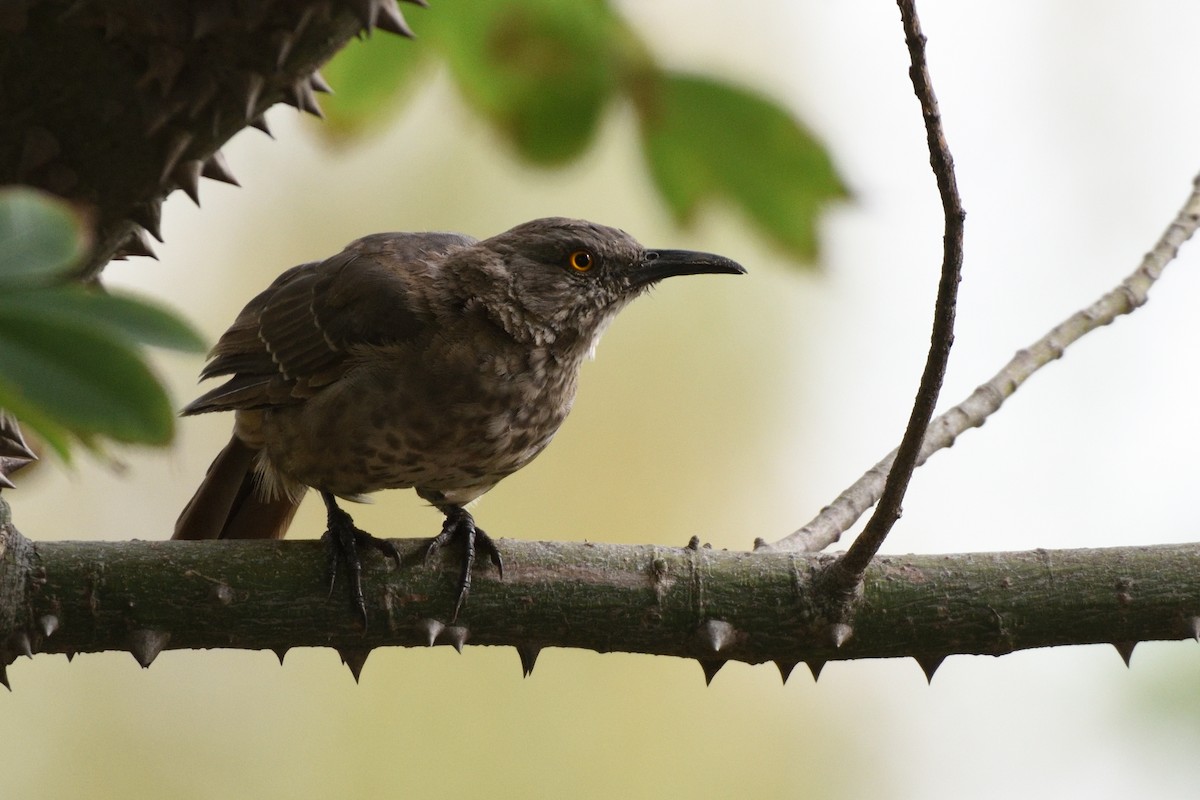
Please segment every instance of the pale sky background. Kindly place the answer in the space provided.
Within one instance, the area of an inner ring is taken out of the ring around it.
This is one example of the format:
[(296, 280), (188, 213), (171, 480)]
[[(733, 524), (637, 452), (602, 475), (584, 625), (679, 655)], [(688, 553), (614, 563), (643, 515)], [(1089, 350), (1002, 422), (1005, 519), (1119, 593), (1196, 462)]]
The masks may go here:
[[(941, 244), (941, 215), (895, 5), (851, 0), (742, 4), (674, 1), (620, 6), (670, 66), (739, 80), (774, 95), (826, 141), (856, 197), (825, 217), (820, 272), (802, 272), (755, 236), (738, 214), (716, 206), (688, 230), (674, 229), (643, 174), (631, 113), (616, 107), (583, 162), (557, 172), (532, 171), (513, 160), (438, 76), (387, 129), (345, 149), (331, 149), (288, 107), (269, 112), (276, 141), (246, 130), (224, 150), (243, 189), (205, 182), (200, 212), (179, 192), (166, 205), (160, 259), (112, 267), (109, 277), (182, 310), (213, 340), (248, 299), (287, 266), (333, 253), (353, 237), (385, 229), (457, 229), (483, 237), (538, 215), (582, 216), (624, 228), (649, 245), (720, 251), (750, 268), (747, 278), (679, 279), (634, 304), (614, 325), (585, 374), (576, 410), (549, 451), (478, 505), (480, 522), (495, 535), (682, 545), (694, 533), (718, 547), (747, 549), (756, 535), (775, 540), (800, 525), (893, 446), (904, 424), (925, 352)], [(524, 681), (511, 648), (379, 650), (370, 657), (357, 687), (332, 650), (294, 650), (281, 669), (272, 653), (167, 651), (145, 672), (128, 655), (40, 656), (8, 668), (16, 692), (0, 697), (5, 796), (243, 797), (443, 796), (961, 798), (1041, 797), (1194, 798), (1200, 773), (1200, 646), (1193, 641), (1140, 645), (1128, 671), (1110, 646), (947, 659), (930, 687), (912, 659), (829, 664), (816, 685), (801, 667), (783, 687), (774, 666), (728, 665), (707, 689), (694, 662), (549, 649)], [(1200, 163), (1195, 57), (1200, 7), (1191, 2), (981, 4), (921, 1), (931, 68), (968, 215), (964, 280), (944, 405), (959, 401), (1013, 353), (1129, 274), (1183, 202)], [(1195, 540), (1196, 391), (1200, 388), (1199, 249), (1189, 245), (1137, 314), (1091, 335), (1027, 384), (999, 415), (918, 471), (888, 551), (943, 552), (1147, 544)], [(34, 539), (163, 539), (232, 424), (225, 416), (184, 420), (175, 450), (121, 452), (121, 475), (84, 457), (73, 470), (50, 462), (8, 494), (21, 529)], [(410, 492), (391, 492), (355, 515), (362, 528), (394, 536), (432, 536), (441, 521)], [(194, 396), (198, 356), (158, 358), (179, 406)], [(320, 534), (319, 504), (309, 501), (293, 530), (298, 537)], [(415, 30), (432, 10), (405, 8)]]

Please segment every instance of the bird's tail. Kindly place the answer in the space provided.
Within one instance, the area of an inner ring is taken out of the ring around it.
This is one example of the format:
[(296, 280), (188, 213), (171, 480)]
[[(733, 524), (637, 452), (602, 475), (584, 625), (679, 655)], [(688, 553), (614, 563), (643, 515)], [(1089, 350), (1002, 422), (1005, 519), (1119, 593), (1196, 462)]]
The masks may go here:
[(257, 451), (246, 444), (235, 435), (216, 457), (198, 489), (181, 513), (176, 523), (173, 539), (250, 539), (283, 538), (299, 505), (298, 499), (293, 499), (286, 495), (276, 499), (265, 500), (258, 489), (254, 463)]

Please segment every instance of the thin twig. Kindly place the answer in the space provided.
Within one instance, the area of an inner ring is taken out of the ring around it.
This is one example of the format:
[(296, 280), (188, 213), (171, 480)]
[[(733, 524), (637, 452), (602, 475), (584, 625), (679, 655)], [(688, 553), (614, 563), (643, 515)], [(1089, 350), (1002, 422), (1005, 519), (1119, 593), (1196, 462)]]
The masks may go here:
[[(1149, 291), (1168, 265), (1177, 257), (1180, 247), (1200, 229), (1200, 177), (1199, 173), (1193, 180), (1191, 193), (1177, 214), (1135, 270), (1118, 285), (1087, 307), (1075, 313), (1029, 346), (1018, 351), (1006, 365), (962, 402), (937, 417), (927, 429), (917, 464), (921, 465), (935, 452), (950, 447), (962, 432), (982, 425), (1034, 372), (1061, 357), (1070, 345), (1092, 331), (1110, 324), (1119, 317), (1132, 312), (1147, 302)], [(805, 526), (775, 543), (756, 542), (756, 549), (817, 552), (834, 543), (881, 496), (886, 477), (897, 452), (892, 451), (847, 489)]]
[(909, 421), (874, 515), (848, 550), (833, 567), (843, 586), (856, 584), (900, 516), (902, 502), (919, 457), (926, 430), (933, 416), (953, 341), (955, 308), (963, 258), (963, 225), (965, 216), (955, 179), (953, 160), (946, 141), (937, 104), (925, 58), (925, 37), (922, 33), (913, 0), (898, 0), (911, 64), (909, 73), (924, 116), (931, 166), (936, 177), (944, 212), (944, 237), (943, 260), (935, 308), (929, 352)]

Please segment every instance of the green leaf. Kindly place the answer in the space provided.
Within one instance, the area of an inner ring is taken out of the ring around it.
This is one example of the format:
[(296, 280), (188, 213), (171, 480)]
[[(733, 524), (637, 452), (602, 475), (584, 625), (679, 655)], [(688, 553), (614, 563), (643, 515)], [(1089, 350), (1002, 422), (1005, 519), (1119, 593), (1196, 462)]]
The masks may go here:
[(125, 339), (130, 344), (144, 344), (189, 352), (202, 352), (207, 348), (202, 338), (192, 327), (169, 311), (140, 298), (124, 294), (110, 294), (73, 285), (9, 293), (0, 297), (0, 314), (15, 313), (67, 322), (74, 321), (107, 330), (109, 336)]
[(364, 40), (353, 41), (339, 52), (322, 70), (322, 74), (336, 92), (321, 103), (325, 112), (325, 124), (320, 127), (321, 132), (333, 138), (343, 138), (360, 133), (367, 128), (386, 120), (397, 108), (421, 71), (428, 49), (421, 41), (400, 40), (396, 37), (377, 35)]
[(89, 442), (97, 433), (123, 442), (167, 443), (173, 431), (174, 419), (171, 405), (162, 387), (129, 343), (111, 335), (107, 328), (93, 326), (85, 320), (69, 320), (9, 306), (0, 308), (0, 406), (6, 407), (40, 433), (46, 432), (38, 421), (45, 420)]
[(0, 375), (0, 407), (16, 418), (24, 430), (36, 431), (37, 435), (55, 451), (64, 462), (70, 462), (70, 448), (72, 443), (71, 432), (6, 388), (2, 375)]
[(824, 147), (787, 112), (759, 94), (707, 78), (678, 74), (648, 76), (647, 84), (637, 98), (645, 153), (656, 185), (678, 220), (690, 222), (702, 200), (724, 198), (742, 209), (763, 232), (794, 255), (811, 261), (818, 253), (816, 223), (820, 213), (830, 202), (848, 194)]
[(63, 276), (79, 261), (88, 244), (88, 230), (82, 219), (67, 203), (43, 192), (25, 187), (0, 188), (0, 289), (16, 286), (43, 285)]
[(631, 36), (606, 3), (551, 0), (491, 0), (486, 3), (457, 1), (439, 4), (437, 15), (430, 15), (430, 38), (440, 47), (465, 97), (530, 161), (545, 164), (560, 163), (580, 155), (594, 136), (601, 113), (621, 81)]
[(165, 392), (144, 362), (138, 348), (143, 344), (193, 351), (204, 349), (202, 339), (185, 323), (166, 310), (129, 295), (113, 295), (62, 282), (86, 246), (82, 223), (65, 204), (39, 193), (22, 189), (0, 190), (0, 407), (9, 410), (66, 458), (73, 437), (92, 447), (100, 435), (120, 441), (161, 444), (170, 440), (175, 417)]

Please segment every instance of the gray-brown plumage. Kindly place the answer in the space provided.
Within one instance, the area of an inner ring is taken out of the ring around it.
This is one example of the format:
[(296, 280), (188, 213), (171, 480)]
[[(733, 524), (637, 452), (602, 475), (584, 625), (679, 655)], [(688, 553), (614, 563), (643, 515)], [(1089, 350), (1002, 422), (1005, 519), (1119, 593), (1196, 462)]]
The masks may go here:
[(585, 221), (553, 218), (532, 221), (484, 241), (449, 233), (387, 233), (363, 237), (332, 258), (291, 268), (248, 304), (214, 348), (201, 377), (231, 376), (187, 406), (183, 414), (235, 410), (235, 432), (177, 522), (174, 539), (282, 537), (307, 487), (319, 489), (328, 510), (332, 580), (339, 560), (347, 563), (355, 605), (366, 620), (357, 549), (369, 545), (400, 561), (394, 546), (358, 530), (334, 498), (353, 500), (379, 489), (412, 488), (447, 515), (442, 533), (431, 542), (429, 554), (456, 536), (467, 544), (455, 615), (467, 595), (476, 547), (502, 569), (499, 551), (463, 507), (528, 463), (548, 445), (572, 407), (579, 368), (617, 312), (652, 284), (671, 275), (745, 272), (735, 261), (702, 252), (645, 249), (624, 232)]

